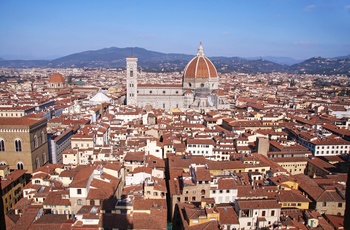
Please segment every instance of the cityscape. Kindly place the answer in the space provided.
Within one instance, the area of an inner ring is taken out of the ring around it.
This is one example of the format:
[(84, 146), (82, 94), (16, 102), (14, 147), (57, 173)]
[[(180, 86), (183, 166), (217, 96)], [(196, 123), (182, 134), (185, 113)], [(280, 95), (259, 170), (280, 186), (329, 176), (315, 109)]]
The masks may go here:
[[(170, 20), (163, 11), (145, 18), (145, 22), (135, 21), (124, 12), (133, 9), (143, 16), (142, 5), (155, 14), (158, 10), (141, 1), (135, 1), (138, 6), (107, 1), (100, 9), (108, 20), (123, 14), (126, 27), (140, 22), (139, 30), (145, 27), (155, 34), (137, 39), (130, 35), (120, 36), (120, 43), (129, 42), (124, 48), (108, 47), (108, 31), (100, 40), (92, 34), (94, 46), (88, 40), (71, 37), (72, 47), (64, 38), (60, 44), (55, 39), (32, 46), (27, 42), (36, 40), (29, 30), (41, 33), (40, 28), (48, 23), (34, 16), (36, 9), (46, 16), (48, 9), (52, 9), (51, 27), (42, 35), (48, 38), (58, 30), (64, 34), (58, 19), (67, 27), (67, 35), (74, 35), (76, 27), (64, 23), (72, 19), (72, 11), (82, 18), (100, 14), (93, 1), (71, 3), (66, 19), (56, 15), (67, 3), (28, 5), (20, 0), (9, 3), (0, 3), (9, 18), (12, 11), (19, 19), (11, 18), (11, 24), (23, 23), (20, 13), (32, 15), (25, 30), (28, 34), (19, 48), (12, 45), (13, 36), (22, 29), (9, 30), (8, 24), (0, 22), (0, 29), (10, 34), (0, 39), (0, 229), (89, 229), (110, 230), (114, 229), (253, 230), (333, 230), (350, 229), (350, 165), (350, 46), (344, 38), (350, 32), (339, 32), (311, 42), (300, 42), (302, 49), (290, 46), (284, 50), (278, 45), (269, 47), (271, 53), (264, 53), (263, 40), (268, 37), (261, 34), (262, 43), (255, 46), (249, 39), (234, 54), (222, 34), (213, 40), (209, 34), (199, 33), (204, 42), (188, 30), (175, 27), (184, 23), (181, 19), (176, 22)], [(337, 11), (341, 19), (350, 17), (350, 5), (345, 2), (313, 4), (286, 2), (290, 9), (268, 0), (265, 5), (251, 1), (267, 10), (281, 10), (280, 14), (262, 19), (268, 21), (298, 13), (314, 22), (312, 18), (323, 21), (322, 13), (332, 17)], [(173, 34), (162, 42), (151, 26), (154, 18), (158, 27), (168, 22), (181, 33), (188, 32), (188, 45)], [(215, 24), (220, 16), (217, 5), (204, 3), (193, 12), (201, 16), (212, 7)], [(246, 10), (242, 3), (229, 2), (228, 6), (237, 14)], [(177, 10), (184, 2), (158, 4)], [(97, 17), (95, 21), (89, 21), (91, 28), (97, 29), (102, 19)], [(314, 37), (300, 27), (299, 34), (305, 33), (307, 39)], [(224, 22), (216, 28), (232, 28)], [(110, 24), (105, 24), (109, 32), (116, 29)], [(340, 23), (337, 31), (350, 25)], [(251, 22), (247, 19), (247, 28), (236, 27), (248, 30)], [(21, 12), (26, 5), (31, 12)], [(314, 26), (314, 33), (323, 32)], [(129, 33), (124, 27), (119, 27), (122, 32)], [(109, 14), (115, 9), (119, 14)], [(214, 31), (214, 26), (205, 25)], [(324, 28), (331, 29), (326, 22)], [(197, 5), (192, 1), (189, 6)], [(80, 24), (84, 28), (87, 22)]]

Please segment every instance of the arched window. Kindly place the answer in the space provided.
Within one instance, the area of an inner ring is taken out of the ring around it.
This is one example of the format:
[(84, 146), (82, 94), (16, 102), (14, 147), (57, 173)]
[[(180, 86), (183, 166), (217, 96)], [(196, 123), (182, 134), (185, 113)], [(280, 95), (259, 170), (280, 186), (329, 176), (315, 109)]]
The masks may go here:
[(37, 148), (38, 146), (38, 139), (36, 135), (34, 135), (34, 148)]
[(3, 139), (0, 139), (0, 151), (5, 151), (5, 144)]
[(47, 157), (46, 159), (46, 153), (44, 152), (42, 156), (43, 165), (44, 164), (45, 164), (47, 160), (46, 161)]
[(6, 162), (2, 161), (0, 162), (0, 166), (4, 166), (7, 165)]
[(41, 144), (45, 143), (46, 141), (45, 135), (44, 131), (41, 131)]
[(22, 151), (21, 139), (20, 141), (20, 139), (16, 139), (15, 142), (15, 151), (18, 152)]
[(23, 170), (24, 166), (23, 168), (23, 163), (21, 162), (17, 162), (16, 166), (17, 164), (17, 167), (18, 170)]
[(36, 158), (35, 162), (36, 166), (36, 169), (40, 167), (40, 162), (39, 158)]
[(82, 205), (82, 200), (80, 199), (77, 200), (77, 205), (80, 205), (78, 206)]

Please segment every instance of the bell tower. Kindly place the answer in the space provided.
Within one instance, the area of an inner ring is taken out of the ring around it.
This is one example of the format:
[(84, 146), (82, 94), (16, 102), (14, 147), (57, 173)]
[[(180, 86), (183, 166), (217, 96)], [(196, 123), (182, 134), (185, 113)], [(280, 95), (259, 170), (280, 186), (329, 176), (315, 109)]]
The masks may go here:
[(126, 78), (127, 87), (126, 104), (129, 105), (137, 105), (137, 75), (138, 77), (137, 68), (137, 64), (138, 58), (131, 56), (127, 58), (126, 57), (126, 62), (127, 80)]

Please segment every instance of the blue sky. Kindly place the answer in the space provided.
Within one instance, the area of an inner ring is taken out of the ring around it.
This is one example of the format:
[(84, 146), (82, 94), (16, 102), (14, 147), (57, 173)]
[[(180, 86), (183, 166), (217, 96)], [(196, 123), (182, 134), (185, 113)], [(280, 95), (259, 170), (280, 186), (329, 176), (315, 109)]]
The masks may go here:
[(171, 1), (163, 0), (115, 0), (111, 1), (103, 0), (49, 0), (0, 0), (0, 57), (8, 59), (20, 58), (25, 59), (50, 59), (88, 50), (94, 50), (110, 47), (141, 47), (149, 50), (167, 53), (175, 53), (196, 54), (199, 42), (203, 42), (204, 51), (207, 56), (248, 57), (271, 56), (284, 56), (299, 59), (306, 59), (314, 56), (333, 57), (350, 54), (350, 0), (336, 0), (229, 0), (208, 1), (200, 0), (175, 0)]

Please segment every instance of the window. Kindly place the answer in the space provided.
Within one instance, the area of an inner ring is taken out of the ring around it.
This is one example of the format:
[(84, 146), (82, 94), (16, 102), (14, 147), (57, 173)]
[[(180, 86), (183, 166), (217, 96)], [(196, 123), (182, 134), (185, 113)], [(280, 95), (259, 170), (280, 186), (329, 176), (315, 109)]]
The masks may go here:
[(251, 226), (251, 222), (247, 222), (247, 226)]
[(6, 162), (2, 161), (0, 162), (0, 166), (4, 166), (7, 165)]
[(262, 216), (266, 216), (266, 211), (262, 211)]
[(133, 77), (133, 70), (130, 70), (130, 77)]
[(275, 214), (275, 210), (272, 210), (271, 212), (271, 216), (274, 216)]
[(40, 184), (40, 180), (35, 180), (34, 183), (36, 184)]
[(0, 142), (0, 151), (5, 151), (5, 144), (3, 139), (1, 139)]
[(77, 205), (82, 205), (82, 200), (80, 199), (77, 200)]
[(342, 203), (338, 203), (338, 208), (340, 208), (344, 205)]
[(323, 202), (322, 206), (325, 207), (327, 206), (327, 203), (325, 202)]
[(44, 131), (41, 131), (41, 142), (42, 144), (46, 142), (45, 134)]
[(36, 135), (34, 135), (34, 148), (37, 148), (38, 146), (38, 139)]
[(77, 189), (77, 194), (82, 194), (82, 190), (81, 189)]
[(23, 163), (22, 162), (18, 162), (17, 165), (17, 169), (19, 170), (23, 170), (24, 166), (23, 168)]
[(39, 168), (40, 166), (40, 161), (38, 157), (37, 157), (35, 162), (36, 164), (36, 168)]
[(15, 151), (18, 152), (22, 151), (21, 140), (17, 139), (15, 141)]
[(42, 161), (44, 165), (46, 162), (46, 153), (44, 152), (42, 156)]

